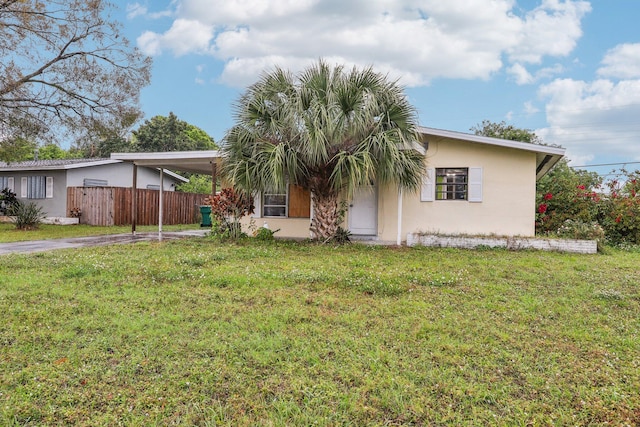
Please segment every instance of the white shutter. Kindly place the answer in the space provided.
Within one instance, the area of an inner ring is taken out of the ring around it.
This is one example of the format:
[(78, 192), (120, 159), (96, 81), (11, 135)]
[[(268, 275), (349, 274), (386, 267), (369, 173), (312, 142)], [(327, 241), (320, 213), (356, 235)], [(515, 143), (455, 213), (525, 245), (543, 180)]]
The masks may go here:
[(21, 177), (21, 198), (27, 198), (28, 190), (28, 178), (26, 177)]
[(482, 202), (483, 198), (483, 182), (482, 184), (483, 176), (483, 169), (480, 167), (470, 167), (468, 171), (468, 177), (469, 181), (468, 186), (468, 202)]
[(253, 194), (254, 213), (253, 216), (255, 218), (260, 218), (262, 217), (261, 206), (261, 192), (257, 192)]
[(8, 177), (7, 180), (7, 187), (10, 191), (14, 192), (14, 178), (12, 177)]
[(435, 197), (435, 168), (427, 168), (426, 173), (423, 178), (421, 190), (421, 201), (425, 202), (429, 202), (434, 201)]
[(48, 198), (53, 198), (53, 177), (46, 177), (46, 182), (45, 197)]

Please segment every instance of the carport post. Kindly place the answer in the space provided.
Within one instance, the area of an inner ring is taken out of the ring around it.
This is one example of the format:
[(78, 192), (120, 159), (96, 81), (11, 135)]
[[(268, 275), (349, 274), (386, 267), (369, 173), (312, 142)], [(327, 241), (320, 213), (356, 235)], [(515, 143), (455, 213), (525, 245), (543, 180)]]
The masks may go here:
[(163, 197), (164, 189), (163, 191), (164, 183), (164, 169), (160, 167), (160, 176), (159, 209), (159, 222), (158, 226), (159, 240), (162, 240), (162, 235), (163, 215)]
[(136, 234), (137, 206), (137, 164), (133, 161), (133, 176), (132, 189), (131, 210), (132, 232), (133, 236)]
[(217, 184), (217, 167), (215, 160), (215, 159), (211, 161), (212, 169), (212, 196), (216, 196)]
[(397, 209), (397, 214), (398, 218), (397, 223), (397, 236), (396, 243), (399, 247), (400, 246), (402, 242), (402, 218), (403, 196), (403, 192), (402, 188), (399, 188), (398, 194)]

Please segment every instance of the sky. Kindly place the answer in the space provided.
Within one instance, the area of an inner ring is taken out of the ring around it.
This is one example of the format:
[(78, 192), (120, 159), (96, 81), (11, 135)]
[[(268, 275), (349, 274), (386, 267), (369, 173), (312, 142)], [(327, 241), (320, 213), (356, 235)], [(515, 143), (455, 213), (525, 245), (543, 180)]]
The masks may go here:
[(545, 143), (563, 146), (572, 166), (616, 163), (616, 165), (586, 168), (603, 174), (615, 168), (640, 169), (640, 49), (640, 0), (195, 0), (120, 0), (114, 18), (122, 22), (125, 35), (154, 61), (151, 85), (142, 90), (141, 99), (145, 119), (174, 112), (179, 118), (201, 128), (219, 142), (233, 123), (234, 104), (247, 86), (277, 66), (296, 72), (320, 58), (330, 63), (372, 68), (399, 82), (418, 113), (420, 125), (468, 133), (485, 119), (535, 131)]

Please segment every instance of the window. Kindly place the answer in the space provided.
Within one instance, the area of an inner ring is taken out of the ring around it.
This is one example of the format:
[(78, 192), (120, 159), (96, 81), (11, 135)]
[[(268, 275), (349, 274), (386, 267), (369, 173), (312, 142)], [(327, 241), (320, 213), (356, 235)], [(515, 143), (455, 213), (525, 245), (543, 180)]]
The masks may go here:
[(309, 191), (295, 185), (289, 185), (285, 192), (265, 192), (260, 199), (262, 204), (261, 207), (256, 209), (262, 216), (267, 217), (309, 218), (311, 202)]
[(103, 187), (108, 186), (108, 181), (106, 180), (88, 178), (84, 178), (83, 183), (84, 187)]
[(468, 169), (467, 168), (438, 168), (436, 171), (436, 200), (467, 200)]
[(420, 200), (424, 202), (431, 202), (435, 200), (465, 200), (469, 202), (476, 203), (483, 201), (483, 171), (482, 167), (470, 167), (466, 168), (427, 168), (423, 181), (420, 194)]
[(263, 215), (266, 217), (287, 217), (287, 193), (265, 192), (263, 196)]
[(0, 191), (5, 190), (3, 189), (8, 189), (13, 192), (14, 190), (14, 178), (12, 177), (0, 177)]
[(22, 177), (21, 182), (21, 198), (36, 199), (53, 198), (53, 177), (37, 176), (30, 176), (28, 177)]

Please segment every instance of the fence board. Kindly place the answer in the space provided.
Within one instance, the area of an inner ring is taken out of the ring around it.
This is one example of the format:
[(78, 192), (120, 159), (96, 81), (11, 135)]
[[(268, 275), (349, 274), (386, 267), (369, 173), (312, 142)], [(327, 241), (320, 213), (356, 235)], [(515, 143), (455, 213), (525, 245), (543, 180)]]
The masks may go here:
[[(131, 224), (131, 207), (132, 195), (131, 188), (113, 187), (68, 187), (67, 192), (67, 214), (72, 208), (79, 207), (82, 213), (80, 220), (81, 224), (106, 226)], [(172, 191), (163, 193), (163, 204), (164, 210), (163, 225), (196, 223), (199, 219), (199, 207), (204, 201), (206, 194), (186, 193)], [(137, 189), (137, 225), (157, 225), (159, 214), (158, 206), (159, 200), (159, 190)]]

